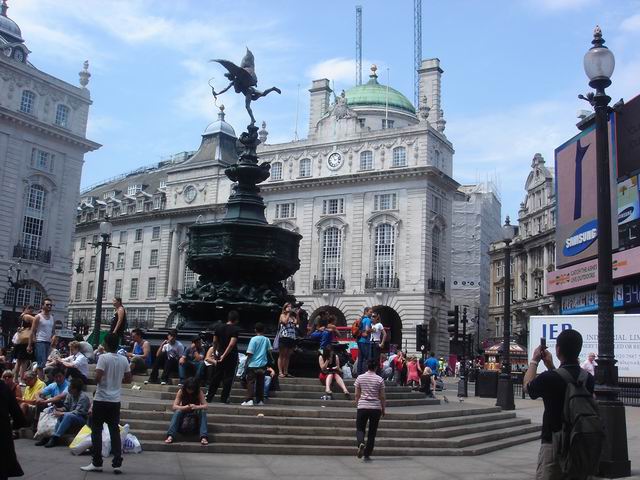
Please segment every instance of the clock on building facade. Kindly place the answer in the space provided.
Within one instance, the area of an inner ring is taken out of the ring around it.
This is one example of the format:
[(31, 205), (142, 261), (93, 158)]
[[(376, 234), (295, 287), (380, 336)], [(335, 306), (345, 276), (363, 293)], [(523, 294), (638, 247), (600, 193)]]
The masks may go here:
[(342, 166), (344, 161), (342, 156), (339, 152), (335, 152), (331, 154), (330, 154), (327, 160), (327, 164), (330, 170), (336, 170), (338, 169)]

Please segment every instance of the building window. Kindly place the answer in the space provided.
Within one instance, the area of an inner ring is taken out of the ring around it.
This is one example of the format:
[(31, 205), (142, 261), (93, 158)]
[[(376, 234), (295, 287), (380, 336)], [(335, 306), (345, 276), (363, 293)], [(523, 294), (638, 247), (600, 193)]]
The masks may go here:
[(295, 203), (291, 203), (284, 203), (276, 204), (276, 218), (280, 219), (287, 218), (295, 218)]
[(161, 180), (159, 184), (159, 189), (165, 189), (167, 185), (166, 180)]
[(33, 148), (31, 155), (31, 166), (37, 169), (44, 171), (52, 172), (53, 171), (55, 155), (47, 151), (42, 150), (37, 148)]
[(96, 234), (95, 233), (92, 237), (92, 245), (95, 247), (97, 245), (98, 241), (98, 235)]
[(22, 94), (20, 106), (20, 111), (29, 114), (33, 114), (35, 102), (36, 97), (34, 93), (28, 90), (23, 90)]
[(283, 171), (283, 167), (281, 162), (276, 162), (271, 164), (271, 180), (275, 181), (282, 180)]
[(135, 234), (135, 242), (141, 242), (143, 239), (143, 229), (136, 229)]
[(55, 120), (55, 124), (62, 127), (67, 128), (68, 126), (69, 112), (70, 112), (69, 108), (65, 105), (58, 105), (56, 111)]
[(127, 231), (125, 230), (119, 232), (119, 242), (120, 244), (124, 244), (127, 243)]
[(80, 244), (79, 249), (82, 250), (86, 249), (86, 237), (81, 237), (80, 240)]
[(496, 273), (496, 278), (502, 278), (504, 275), (504, 265), (503, 261), (500, 260), (495, 263)]
[(141, 251), (134, 251), (133, 255), (132, 268), (140, 268), (141, 266)]
[(150, 255), (149, 266), (154, 267), (154, 266), (158, 266), (158, 249), (153, 249), (150, 251)]
[(360, 153), (360, 170), (372, 170), (373, 168), (373, 152), (371, 151), (364, 151)]
[(110, 257), (109, 254), (105, 254), (105, 260), (104, 267), (105, 271), (108, 271), (109, 269), (109, 261)]
[(137, 278), (133, 278), (131, 279), (130, 288), (130, 299), (137, 299), (138, 297), (138, 293), (139, 279)]
[(381, 288), (392, 288), (395, 275), (395, 227), (386, 223), (384, 223), (377, 226), (375, 230), (374, 265), (374, 270), (375, 286)]
[(322, 213), (323, 215), (344, 214), (344, 199), (340, 198), (335, 198), (333, 199), (329, 199), (323, 200), (323, 204)]
[(154, 226), (152, 230), (152, 235), (151, 239), (153, 240), (157, 240), (161, 238), (160, 237), (161, 227), (157, 226)]
[(121, 297), (122, 295), (122, 279), (116, 279), (115, 283), (114, 296), (117, 297)]
[(94, 255), (90, 257), (89, 271), (95, 271), (96, 269), (97, 259), (96, 255)]
[(382, 119), (382, 129), (394, 128), (394, 120), (384, 119)]
[(79, 301), (81, 300), (82, 288), (82, 282), (78, 282), (76, 283), (75, 296), (75, 301)]
[(432, 271), (432, 279), (437, 280), (441, 280), (441, 268), (440, 255), (442, 238), (442, 234), (440, 228), (436, 226), (432, 231), (432, 247), (431, 251)]
[(116, 268), (119, 269), (124, 269), (125, 265), (125, 253), (123, 252), (118, 252)]
[(107, 280), (103, 280), (102, 285), (102, 300), (106, 300), (107, 296), (108, 285), (107, 284)]
[(198, 275), (187, 266), (185, 266), (185, 269), (183, 281), (183, 291), (186, 292), (194, 288), (197, 283)]
[(540, 247), (533, 250), (533, 264), (534, 268), (542, 268), (543, 266), (543, 247)]
[(322, 239), (322, 258), (321, 271), (322, 287), (326, 289), (332, 289), (339, 288), (342, 276), (341, 269), (342, 247), (342, 233), (338, 227), (329, 227), (323, 232)]
[(403, 167), (407, 165), (406, 158), (406, 149), (403, 147), (395, 147), (392, 152), (392, 167)]
[(78, 268), (79, 272), (77, 273), (83, 273), (85, 264), (85, 259), (84, 257), (80, 257), (78, 260)]
[(495, 306), (500, 306), (504, 305), (504, 296), (502, 287), (496, 286), (495, 289)]
[(386, 194), (379, 194), (374, 196), (374, 211), (395, 210), (397, 207), (397, 193), (388, 193)]
[(116, 191), (109, 191), (103, 193), (103, 200), (108, 200), (116, 197)]
[(162, 203), (162, 196), (160, 195), (155, 195), (153, 198), (153, 209), (158, 210), (156, 209), (161, 209)]
[(535, 277), (534, 280), (534, 298), (538, 298), (543, 296), (542, 277)]
[(87, 300), (93, 300), (94, 298), (94, 281), (89, 281), (88, 284), (86, 299)]
[(141, 184), (132, 184), (134, 185), (129, 185), (127, 190), (127, 194), (130, 196), (134, 195), (142, 190), (143, 185)]
[(364, 128), (366, 123), (366, 119), (362, 118), (358, 118), (358, 123), (361, 128)]
[(23, 246), (28, 249), (40, 249), (43, 234), (45, 203), (45, 191), (43, 187), (39, 185), (32, 185), (28, 193), (25, 211), (23, 218), (22, 241)]
[(139, 213), (140, 212), (144, 210), (144, 197), (141, 197), (136, 199), (136, 209)]
[(442, 199), (439, 195), (432, 194), (432, 210), (433, 212), (438, 214), (442, 214)]
[(527, 298), (528, 294), (528, 286), (527, 275), (525, 274), (521, 279), (521, 297), (523, 300)]
[(33, 305), (38, 306), (42, 305), (42, 301), (45, 296), (44, 292), (36, 283), (30, 283), (17, 290), (17, 299), (15, 289), (11, 287), (7, 289), (4, 299), (4, 305), (12, 305), (15, 299), (17, 305), (23, 306), (24, 305)]
[(156, 298), (156, 278), (151, 276), (148, 280), (147, 298)]
[(311, 175), (311, 159), (305, 158), (306, 159), (301, 159), (299, 163), (299, 177), (303, 178), (306, 177), (310, 177)]
[(441, 160), (441, 155), (439, 150), (435, 150), (434, 153), (434, 160), (433, 165), (438, 168), (441, 169), (442, 169)]

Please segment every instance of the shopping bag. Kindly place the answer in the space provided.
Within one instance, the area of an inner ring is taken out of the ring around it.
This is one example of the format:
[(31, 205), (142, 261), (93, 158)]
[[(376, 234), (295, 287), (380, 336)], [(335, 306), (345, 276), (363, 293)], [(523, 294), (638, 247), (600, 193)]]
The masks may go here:
[(123, 448), (123, 453), (132, 453), (136, 454), (142, 452), (142, 448), (140, 443), (136, 436), (130, 433), (128, 433), (123, 443), (122, 442)]
[(71, 453), (75, 455), (79, 455), (90, 449), (92, 444), (91, 439), (91, 428), (86, 424), (77, 434), (69, 446)]
[[(102, 440), (102, 448), (101, 453), (103, 457), (108, 457), (111, 452), (111, 439), (107, 425), (103, 423)], [(124, 426), (119, 426), (120, 435), (121, 439), (121, 446), (126, 438), (126, 437), (129, 432), (129, 425), (125, 424)]]
[(36, 440), (53, 436), (57, 423), (57, 417), (52, 414), (56, 409), (52, 406), (45, 409), (40, 415), (38, 422), (37, 430), (34, 436)]

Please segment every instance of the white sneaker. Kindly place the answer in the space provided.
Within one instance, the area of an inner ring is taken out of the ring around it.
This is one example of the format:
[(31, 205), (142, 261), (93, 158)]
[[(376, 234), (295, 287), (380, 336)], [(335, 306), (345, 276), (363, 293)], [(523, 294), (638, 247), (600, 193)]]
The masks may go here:
[(241, 402), (241, 406), (254, 406), (254, 404), (253, 400), (248, 400), (242, 403)]
[(80, 467), (81, 470), (87, 472), (93, 472), (91, 471), (98, 472), (102, 472), (103, 468), (101, 467), (94, 466), (92, 462), (91, 464), (88, 465), (83, 467)]
[(113, 473), (117, 475), (122, 474), (122, 468), (120, 467), (113, 467)]
[(159, 384), (163, 386), (167, 385), (167, 382), (163, 381)]
[(147, 381), (146, 379), (144, 382), (144, 385), (148, 385), (149, 383), (148, 379)]
[(261, 401), (255, 404), (258, 406), (263, 406), (265, 405), (263, 401)]

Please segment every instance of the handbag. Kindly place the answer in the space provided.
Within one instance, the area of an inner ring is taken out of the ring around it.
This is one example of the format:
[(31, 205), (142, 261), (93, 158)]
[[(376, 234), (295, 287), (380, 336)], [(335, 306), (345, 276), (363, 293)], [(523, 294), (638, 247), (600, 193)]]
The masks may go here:
[(17, 336), (16, 340), (18, 340), (14, 343), (23, 345), (28, 344), (32, 333), (31, 328), (23, 328), (18, 330), (16, 334)]

